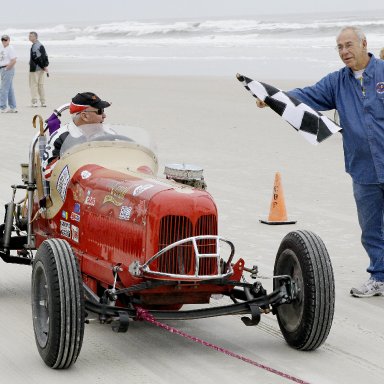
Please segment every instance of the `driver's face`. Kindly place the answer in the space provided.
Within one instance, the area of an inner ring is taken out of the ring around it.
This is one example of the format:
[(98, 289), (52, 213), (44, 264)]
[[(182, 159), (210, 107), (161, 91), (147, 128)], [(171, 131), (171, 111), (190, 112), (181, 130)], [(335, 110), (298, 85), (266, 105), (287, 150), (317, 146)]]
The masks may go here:
[(97, 109), (92, 107), (88, 107), (87, 109), (81, 112), (82, 116), (82, 118), (86, 124), (92, 124), (103, 123), (106, 116), (104, 109)]

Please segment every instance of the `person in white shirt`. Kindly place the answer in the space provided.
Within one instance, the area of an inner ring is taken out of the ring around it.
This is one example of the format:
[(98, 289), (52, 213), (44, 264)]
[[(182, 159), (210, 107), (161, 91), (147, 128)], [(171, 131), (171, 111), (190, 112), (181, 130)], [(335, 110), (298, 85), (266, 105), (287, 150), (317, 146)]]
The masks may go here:
[(3, 35), (1, 38), (2, 46), (0, 49), (0, 74), (1, 78), (0, 99), (0, 109), (2, 113), (17, 113), (16, 104), (16, 100), (13, 87), (13, 81), (15, 70), (15, 66), (17, 57), (14, 48), (10, 44), (10, 37), (7, 35)]

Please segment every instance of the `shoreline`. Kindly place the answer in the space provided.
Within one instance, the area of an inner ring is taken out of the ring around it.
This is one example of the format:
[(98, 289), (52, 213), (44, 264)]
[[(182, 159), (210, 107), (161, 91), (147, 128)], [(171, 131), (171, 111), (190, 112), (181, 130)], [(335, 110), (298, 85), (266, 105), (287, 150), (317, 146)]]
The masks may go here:
[[(146, 68), (137, 69), (137, 63), (130, 63), (131, 67), (126, 67), (124, 63), (118, 65), (115, 63), (111, 64), (108, 60), (106, 65), (97, 64), (92, 66), (92, 62), (88, 58), (74, 64), (68, 60), (69, 64), (63, 61), (55, 62), (49, 65), (49, 78), (45, 78), (46, 89), (51, 88), (54, 84), (56, 77), (61, 80), (65, 78), (74, 79), (76, 83), (82, 78), (89, 76), (102, 79), (106, 76), (113, 79), (123, 78), (124, 79), (177, 79), (181, 81), (189, 79), (200, 79), (216, 81), (232, 81), (241, 86), (235, 75), (239, 73), (259, 81), (265, 82), (283, 90), (288, 90), (294, 88), (313, 84), (322, 78), (313, 75), (305, 77), (298, 76), (294, 77), (283, 77), (267, 75), (260, 77), (260, 74), (255, 70), (243, 71), (234, 69), (232, 72), (210, 74), (206, 68), (205, 73), (191, 72), (187, 70), (176, 73), (168, 71), (157, 73), (153, 71), (152, 64)], [(16, 69), (14, 83), (15, 88), (23, 88), (23, 81), (26, 86), (25, 91), (29, 92), (28, 83), (29, 69), (28, 62), (24, 60), (18, 60), (16, 64)], [(323, 73), (324, 76), (328, 73)]]
[[(174, 58), (168, 62), (163, 58), (145, 59), (119, 59), (103, 58), (99, 60), (86, 58), (73, 60), (73, 58), (61, 58), (57, 60), (50, 57), (50, 75), (60, 74), (65, 75), (88, 75), (140, 77), (173, 77), (218, 78), (235, 78), (236, 74), (240, 73), (257, 80), (273, 84), (277, 81), (284, 83), (298, 82), (300, 84), (313, 84), (332, 71), (339, 70), (343, 65), (339, 59), (329, 63), (325, 66), (320, 63), (312, 63), (301, 64), (291, 60), (289, 66), (282, 67), (279, 57), (268, 61), (265, 57), (258, 59), (232, 59), (212, 59), (208, 58), (201, 61), (197, 61), (186, 58)], [(28, 60), (18, 59), (16, 66), (16, 75), (29, 71)]]

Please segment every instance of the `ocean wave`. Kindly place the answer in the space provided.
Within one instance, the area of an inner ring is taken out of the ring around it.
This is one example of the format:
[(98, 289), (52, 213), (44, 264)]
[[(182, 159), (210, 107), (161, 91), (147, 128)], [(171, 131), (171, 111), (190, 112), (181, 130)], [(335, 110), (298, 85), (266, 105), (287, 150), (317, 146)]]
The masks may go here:
[[(335, 19), (318, 19), (301, 21), (237, 19), (191, 21), (155, 22), (144, 22), (130, 21), (93, 24), (83, 26), (62, 24), (53, 26), (41, 26), (38, 33), (47, 41), (89, 39), (93, 40), (109, 40), (152, 39), (177, 38), (192, 39), (197, 37), (216, 38), (222, 36), (227, 37), (232, 40), (244, 36), (274, 36), (278, 37), (287, 34), (291, 36), (306, 36), (335, 35), (340, 28), (349, 25), (359, 26), (367, 33), (382, 33), (384, 26), (384, 19), (333, 18)], [(12, 28), (4, 31), (12, 36), (15, 41), (27, 41), (29, 30)]]

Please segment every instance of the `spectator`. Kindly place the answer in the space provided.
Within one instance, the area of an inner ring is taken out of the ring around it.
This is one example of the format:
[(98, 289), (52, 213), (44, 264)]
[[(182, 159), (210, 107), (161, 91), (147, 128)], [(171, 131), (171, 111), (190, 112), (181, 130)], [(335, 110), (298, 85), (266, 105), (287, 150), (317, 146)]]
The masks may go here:
[[(10, 44), (10, 39), (9, 35), (3, 35), (1, 38), (2, 46), (3, 46), (0, 50), (0, 68), (1, 78), (0, 101), (0, 109), (2, 113), (17, 113), (15, 96), (13, 86), (13, 80), (15, 72), (15, 66), (17, 58), (16, 53), (14, 49)], [(7, 108), (9, 104), (9, 109)]]
[(47, 54), (44, 47), (38, 39), (38, 34), (33, 31), (29, 33), (29, 39), (32, 44), (30, 51), (30, 60), (29, 64), (30, 68), (29, 79), (29, 83), (31, 95), (32, 107), (38, 107), (38, 99), (40, 99), (41, 107), (46, 107), (46, 103), (44, 86), (45, 74), (49, 75), (48, 68), (49, 62)]
[[(312, 86), (292, 90), (287, 94), (307, 104), (314, 109), (323, 111), (336, 109), (339, 115), (342, 128), (345, 164), (346, 171), (352, 176), (354, 197), (356, 203), (359, 222), (362, 232), (361, 241), (369, 257), (370, 261), (367, 271), (370, 275), (369, 279), (358, 288), (353, 287), (349, 292), (356, 297), (384, 296), (384, 290), (384, 141), (384, 61), (375, 58), (367, 49), (367, 39), (361, 30), (352, 26), (342, 28), (336, 39), (337, 44), (336, 48), (345, 66), (338, 71), (329, 74)], [(262, 107), (266, 106), (263, 101), (257, 99), (257, 106)]]

